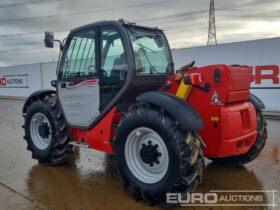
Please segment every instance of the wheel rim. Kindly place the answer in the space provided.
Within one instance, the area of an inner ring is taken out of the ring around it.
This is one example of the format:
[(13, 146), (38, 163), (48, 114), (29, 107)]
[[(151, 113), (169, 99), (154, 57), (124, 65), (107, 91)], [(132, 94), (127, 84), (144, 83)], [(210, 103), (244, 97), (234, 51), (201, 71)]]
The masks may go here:
[(42, 150), (46, 149), (49, 145), (51, 141), (52, 135), (51, 126), (49, 121), (47, 117), (42, 113), (37, 113), (33, 115), (30, 122), (30, 134), (32, 141), (37, 148), (41, 150)]
[(125, 159), (129, 169), (134, 176), (139, 180), (145, 183), (149, 184), (153, 184), (160, 181), (165, 175), (168, 169), (169, 163), (169, 157), (167, 148), (162, 138), (154, 131), (148, 128), (144, 127), (139, 127), (130, 132), (126, 140), (125, 147)]

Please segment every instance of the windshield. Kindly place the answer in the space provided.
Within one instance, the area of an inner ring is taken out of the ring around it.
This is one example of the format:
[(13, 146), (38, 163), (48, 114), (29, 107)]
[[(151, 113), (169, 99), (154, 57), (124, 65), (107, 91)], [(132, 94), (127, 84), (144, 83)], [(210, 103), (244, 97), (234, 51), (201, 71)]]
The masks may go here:
[(154, 30), (148, 30), (140, 28), (134, 27), (128, 27), (128, 32), (132, 43), (136, 69), (136, 75), (139, 76), (154, 75), (158, 75), (167, 74), (172, 68), (172, 64), (168, 46), (165, 38), (162, 32)]

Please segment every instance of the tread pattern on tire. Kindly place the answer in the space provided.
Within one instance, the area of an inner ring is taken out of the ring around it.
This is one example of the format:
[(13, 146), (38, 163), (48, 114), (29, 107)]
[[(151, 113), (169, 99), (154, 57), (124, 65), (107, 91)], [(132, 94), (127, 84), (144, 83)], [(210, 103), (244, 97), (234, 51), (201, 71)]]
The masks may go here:
[(237, 156), (222, 158), (210, 158), (214, 163), (222, 165), (233, 166), (241, 166), (250, 162), (257, 158), (263, 149), (266, 143), (267, 135), (267, 125), (261, 110), (256, 110), (257, 112), (257, 135), (255, 143), (252, 146), (246, 154)]
[[(148, 121), (156, 124), (169, 135), (176, 141), (177, 153), (180, 157), (180, 169), (179, 176), (170, 191), (155, 195), (151, 192), (146, 191), (133, 183), (130, 183), (119, 167), (119, 171), (124, 180), (124, 187), (133, 193), (136, 199), (143, 200), (151, 205), (159, 204), (163, 206), (167, 206), (166, 201), (166, 193), (170, 192), (175, 193), (181, 193), (183, 197), (188, 192), (193, 191), (200, 182), (201, 182), (204, 165), (204, 161), (202, 149), (202, 142), (198, 133), (183, 131), (178, 122), (166, 112), (158, 107), (145, 103), (141, 102), (133, 105), (129, 108), (127, 113), (123, 114), (118, 130), (121, 130), (123, 125), (129, 123), (130, 119), (135, 119), (140, 122), (148, 120)], [(115, 148), (118, 143), (118, 136), (115, 142)], [(123, 163), (118, 163), (118, 158), (116, 158), (118, 166)]]
[(38, 98), (32, 102), (28, 108), (26, 113), (22, 113), (25, 120), (29, 114), (30, 108), (33, 106), (41, 106), (48, 110), (51, 115), (52, 119), (55, 126), (55, 132), (52, 141), (54, 141), (47, 157), (42, 158), (32, 149), (31, 140), (28, 134), (29, 131), (27, 129), (26, 120), (23, 127), (25, 131), (25, 135), (24, 138), (27, 142), (27, 150), (30, 150), (32, 154), (32, 158), (38, 160), (42, 164), (52, 165), (59, 164), (63, 163), (71, 150), (71, 145), (68, 144), (70, 139), (67, 126), (61, 109), (58, 103), (57, 99), (55, 95), (48, 95), (43, 98)]

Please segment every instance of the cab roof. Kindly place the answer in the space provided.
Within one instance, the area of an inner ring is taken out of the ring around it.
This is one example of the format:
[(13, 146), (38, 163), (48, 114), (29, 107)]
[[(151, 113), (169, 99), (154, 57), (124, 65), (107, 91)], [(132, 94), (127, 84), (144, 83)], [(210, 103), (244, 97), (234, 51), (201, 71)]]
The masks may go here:
[(137, 25), (136, 23), (129, 22), (122, 19), (118, 20), (107, 20), (99, 21), (92, 23), (84, 25), (74, 29), (72, 29), (70, 33), (76, 32), (82, 30), (94, 27), (106, 25), (117, 25), (128, 26), (132, 26), (136, 27), (150, 30), (154, 30), (163, 31), (163, 30), (156, 27), (149, 27)]

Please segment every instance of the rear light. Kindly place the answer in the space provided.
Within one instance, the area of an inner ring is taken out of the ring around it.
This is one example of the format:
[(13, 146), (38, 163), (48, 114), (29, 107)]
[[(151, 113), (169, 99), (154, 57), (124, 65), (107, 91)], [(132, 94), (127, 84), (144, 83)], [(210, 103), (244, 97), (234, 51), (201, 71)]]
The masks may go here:
[(248, 140), (245, 140), (237, 142), (236, 146), (238, 147), (236, 148), (240, 148), (249, 146), (250, 144)]
[(202, 75), (199, 73), (194, 73), (190, 74), (185, 74), (183, 77), (184, 83), (187, 85), (193, 85), (198, 84), (203, 82)]

